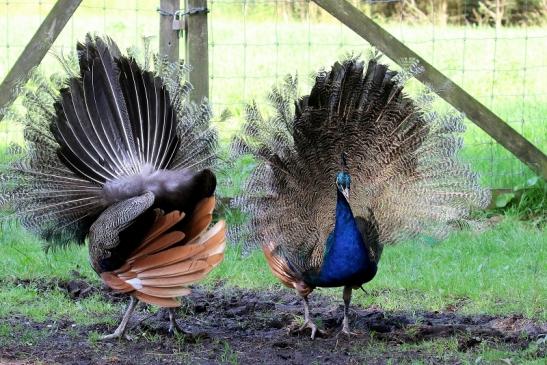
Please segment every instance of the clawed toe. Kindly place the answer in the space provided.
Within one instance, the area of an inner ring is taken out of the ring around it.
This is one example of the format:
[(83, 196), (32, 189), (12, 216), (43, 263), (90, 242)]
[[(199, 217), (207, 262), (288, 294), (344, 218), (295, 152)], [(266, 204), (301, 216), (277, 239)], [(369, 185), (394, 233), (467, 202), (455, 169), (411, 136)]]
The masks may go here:
[(102, 336), (101, 339), (103, 341), (107, 341), (111, 340), (124, 338), (125, 340), (132, 341), (134, 338), (125, 333), (119, 332), (115, 331), (117, 332), (115, 332), (111, 334)]
[(301, 333), (305, 331), (306, 329), (310, 329), (311, 331), (311, 336), (310, 336), (312, 340), (315, 339), (315, 338), (317, 334), (323, 335), (326, 333), (320, 329), (318, 329), (316, 324), (312, 321), (310, 320), (306, 320), (303, 325), (298, 328), (294, 330), (291, 330), (291, 333)]
[(115, 339), (119, 339), (121, 336), (119, 334), (113, 333), (111, 334), (102, 336), (101, 339), (102, 341), (106, 341)]
[(311, 321), (307, 321), (297, 330), (300, 332), (301, 332), (306, 328), (310, 328), (311, 330), (311, 339), (313, 340), (315, 337), (317, 330), (317, 326)]
[(350, 337), (361, 336), (362, 334), (362, 333), (350, 331), (349, 327), (343, 327), (341, 331), (337, 334), (337, 337), (342, 336), (340, 335), (347, 336), (349, 339)]

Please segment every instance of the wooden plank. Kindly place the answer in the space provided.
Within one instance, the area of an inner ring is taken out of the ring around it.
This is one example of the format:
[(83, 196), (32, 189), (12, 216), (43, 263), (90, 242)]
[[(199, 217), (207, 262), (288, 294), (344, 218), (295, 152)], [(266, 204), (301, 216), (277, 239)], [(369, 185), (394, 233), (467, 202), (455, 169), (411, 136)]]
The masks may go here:
[[(160, 24), (159, 47), (159, 54), (167, 57), (170, 62), (177, 62), (179, 59), (179, 38), (176, 30), (173, 30), (173, 16), (160, 14)], [(180, 9), (180, 0), (160, 0), (160, 7), (161, 11), (169, 14), (173, 14)]]
[(358, 9), (345, 0), (334, 1), (330, 0), (312, 0), (394, 61), (398, 63), (409, 58), (417, 60), (425, 70), (415, 77), (425, 84), (432, 87), (437, 93), (441, 97), (465, 115), (504, 147), (512, 153), (542, 178), (547, 180), (547, 156), (507, 124), (499, 117), (413, 51), (395, 38)]
[(8, 108), (16, 99), (21, 89), (29, 79), (32, 69), (40, 63), (56, 39), (78, 7), (82, 0), (58, 0), (53, 7), (31, 39), (6, 76), (0, 86), (0, 122), (3, 118)]
[(186, 0), (186, 11), (191, 13), (187, 15), (186, 44), (186, 61), (192, 68), (189, 77), (189, 82), (193, 85), (194, 89), (191, 95), (191, 100), (199, 104), (205, 98), (209, 99), (209, 70), (208, 47), (208, 35), (207, 12), (201, 12), (191, 14), (194, 9), (207, 9), (207, 0)]

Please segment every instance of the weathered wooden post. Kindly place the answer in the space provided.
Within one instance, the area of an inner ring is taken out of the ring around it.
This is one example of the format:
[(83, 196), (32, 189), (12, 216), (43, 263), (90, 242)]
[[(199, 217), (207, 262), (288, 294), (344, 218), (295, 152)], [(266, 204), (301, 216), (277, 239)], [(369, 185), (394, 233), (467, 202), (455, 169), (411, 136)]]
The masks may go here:
[(80, 4), (82, 0), (58, 0), (46, 17), (8, 73), (0, 86), (0, 122), (3, 118), (7, 109), (17, 97), (20, 87), (24, 86), (30, 77), (31, 70), (40, 63), (56, 39), (76, 10)]
[(207, 0), (186, 0), (186, 20), (186, 53), (185, 60), (192, 68), (189, 77), (194, 89), (191, 95), (191, 99), (199, 104), (205, 98), (209, 99), (209, 70), (208, 45)]
[(159, 47), (159, 54), (167, 57), (170, 62), (175, 62), (179, 60), (179, 41), (178, 32), (173, 29), (173, 16), (165, 15), (166, 14), (173, 14), (180, 10), (180, 0), (160, 0), (160, 24)]
[(329, 0), (312, 0), (395, 62), (399, 63), (407, 59), (418, 60), (424, 71), (416, 75), (417, 79), (433, 88), (438, 95), (464, 114), (477, 125), (529, 167), (539, 176), (547, 180), (547, 156), (494, 113), (417, 54), (394, 37), (346, 0), (333, 1)]

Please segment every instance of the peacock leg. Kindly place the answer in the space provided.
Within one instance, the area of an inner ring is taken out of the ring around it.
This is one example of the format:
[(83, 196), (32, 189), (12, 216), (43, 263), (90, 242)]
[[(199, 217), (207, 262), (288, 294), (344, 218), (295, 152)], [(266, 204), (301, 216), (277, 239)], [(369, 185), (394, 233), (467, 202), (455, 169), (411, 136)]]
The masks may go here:
[(129, 338), (125, 333), (129, 320), (138, 302), (133, 296), (130, 296), (130, 302), (124, 315), (117, 329), (112, 334), (103, 336), (101, 340), (107, 340), (119, 338), (123, 336), (127, 339)]
[(317, 327), (313, 321), (311, 320), (310, 315), (308, 297), (307, 295), (303, 296), (302, 296), (304, 303), (304, 323), (298, 330), (299, 332), (306, 328), (310, 328), (311, 330), (311, 339), (313, 340), (315, 337), (317, 331)]
[(185, 333), (185, 331), (177, 324), (176, 320), (176, 316), (175, 309), (173, 308), (169, 308), (169, 319), (170, 323), (168, 332), (171, 334), (180, 333)]
[(343, 324), (342, 333), (343, 333), (347, 335), (352, 335), (352, 332), (350, 331), (348, 314), (349, 316), (349, 308), (351, 300), (352, 292), (352, 288), (349, 286), (345, 286), (343, 291), (344, 311)]

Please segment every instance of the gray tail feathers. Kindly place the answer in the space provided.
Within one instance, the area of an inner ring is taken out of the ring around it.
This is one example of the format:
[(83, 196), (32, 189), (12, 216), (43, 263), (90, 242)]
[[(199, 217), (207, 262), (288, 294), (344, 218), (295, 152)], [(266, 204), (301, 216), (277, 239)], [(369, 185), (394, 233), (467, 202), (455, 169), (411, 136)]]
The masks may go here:
[(283, 87), (274, 89), (268, 98), (275, 109), (273, 117), (264, 119), (255, 104), (247, 107), (247, 121), (241, 134), (234, 139), (233, 148), (235, 156), (251, 154), (258, 162), (235, 204), (250, 215), (249, 223), (240, 229), (249, 242), (272, 242), (284, 246), (284, 252), (294, 252), (293, 257), (321, 256), (324, 244), (333, 227), (336, 198), (335, 175), (342, 169), (340, 157), (343, 152), (347, 155), (347, 166), (352, 178), (350, 201), (355, 215), (366, 217), (372, 211), (377, 225), (377, 235), (383, 244), (420, 234), (444, 237), (455, 220), (467, 218), (473, 209), (484, 207), (489, 201), (489, 191), (480, 187), (477, 175), (458, 159), (457, 154), (462, 145), (460, 135), (464, 130), (461, 115), (440, 115), (428, 110), (405, 94), (398, 74), (371, 58), (368, 64), (353, 58), (335, 64), (329, 72), (319, 72), (309, 95), (297, 99), (297, 80), (289, 77)]
[(110, 40), (88, 35), (85, 42), (77, 45), (79, 72), (70, 72), (60, 89), (44, 80), (35, 91), (26, 93), (24, 102), (28, 111), (24, 121), (28, 153), (24, 158), (10, 165), (0, 177), (6, 184), (0, 192), (0, 203), (13, 210), (25, 226), (48, 240), (66, 242), (68, 238), (83, 241), (93, 221), (111, 202), (104, 195), (103, 186), (110, 182), (131, 180), (131, 176), (150, 175), (151, 171), (170, 170), (198, 171), (211, 165), (215, 158), (216, 133), (208, 127), (211, 113), (207, 103), (197, 106), (185, 101), (192, 87), (184, 81), (186, 69), (180, 64), (171, 64), (160, 58), (155, 59), (156, 72), (145, 69), (133, 58), (122, 56), (117, 46)]

